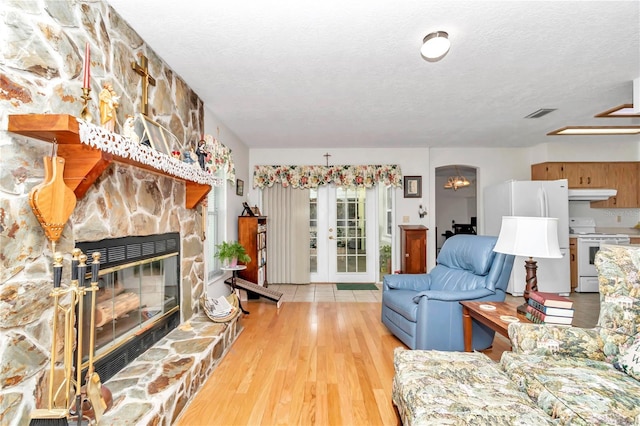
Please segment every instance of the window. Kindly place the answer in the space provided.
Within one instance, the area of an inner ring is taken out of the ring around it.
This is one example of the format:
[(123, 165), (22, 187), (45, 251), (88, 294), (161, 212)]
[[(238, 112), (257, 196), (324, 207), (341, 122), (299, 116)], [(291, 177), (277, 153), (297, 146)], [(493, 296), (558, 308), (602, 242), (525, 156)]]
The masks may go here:
[(317, 205), (317, 200), (318, 198), (317, 189), (310, 189), (310, 221), (309, 225), (310, 233), (310, 273), (317, 273)]
[(208, 204), (207, 208), (205, 249), (207, 270), (207, 277), (209, 281), (222, 273), (220, 260), (214, 256), (216, 250), (215, 246), (220, 243), (225, 239), (226, 209), (227, 186), (226, 175), (223, 170), (218, 170), (214, 176), (221, 179), (225, 182), (222, 186), (213, 186), (208, 196)]
[(385, 199), (384, 203), (385, 213), (385, 234), (390, 237), (392, 233), (392, 229), (393, 215), (392, 216), (393, 209), (393, 187), (389, 186), (385, 188)]

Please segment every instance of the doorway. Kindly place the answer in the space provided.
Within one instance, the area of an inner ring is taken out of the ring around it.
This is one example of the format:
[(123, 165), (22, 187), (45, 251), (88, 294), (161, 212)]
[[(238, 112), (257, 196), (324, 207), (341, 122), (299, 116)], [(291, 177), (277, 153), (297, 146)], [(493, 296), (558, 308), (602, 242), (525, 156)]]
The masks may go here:
[(326, 186), (310, 190), (310, 251), (310, 282), (375, 282), (376, 222), (376, 193), (374, 189)]
[[(453, 164), (435, 168), (435, 172), (436, 240), (436, 257), (447, 238), (458, 233), (470, 233), (477, 232), (477, 168), (470, 166)], [(459, 177), (469, 182), (468, 186), (459, 186), (450, 184)]]

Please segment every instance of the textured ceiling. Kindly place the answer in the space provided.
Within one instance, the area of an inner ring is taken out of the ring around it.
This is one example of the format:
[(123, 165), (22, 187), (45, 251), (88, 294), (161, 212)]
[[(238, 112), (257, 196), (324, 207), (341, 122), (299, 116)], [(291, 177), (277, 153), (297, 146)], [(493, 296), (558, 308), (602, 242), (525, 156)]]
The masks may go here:
[[(637, 136), (546, 136), (547, 132), (568, 125), (640, 125), (640, 118), (596, 119), (595, 114), (632, 101), (632, 80), (640, 76), (640, 10), (638, 1), (450, 1), (405, 0), (243, 1), (107, 0), (140, 35), (196, 92), (210, 109), (251, 148), (346, 147), (424, 147), (469, 146), (480, 147), (529, 146), (561, 140), (639, 141)], [(441, 62), (431, 63), (422, 59), (419, 52), (425, 34), (437, 30), (448, 31), (453, 47)], [(540, 120), (523, 117), (541, 108), (558, 109)]]

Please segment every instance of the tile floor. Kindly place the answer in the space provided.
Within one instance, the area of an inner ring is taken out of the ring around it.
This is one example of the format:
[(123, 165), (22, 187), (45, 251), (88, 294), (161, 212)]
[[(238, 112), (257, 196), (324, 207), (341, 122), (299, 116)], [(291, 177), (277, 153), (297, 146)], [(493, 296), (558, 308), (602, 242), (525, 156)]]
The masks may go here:
[(314, 283), (305, 285), (284, 285), (270, 284), (269, 288), (283, 293), (282, 301), (287, 302), (381, 302), (382, 295), (381, 284), (376, 284), (379, 290), (338, 290), (335, 283)]

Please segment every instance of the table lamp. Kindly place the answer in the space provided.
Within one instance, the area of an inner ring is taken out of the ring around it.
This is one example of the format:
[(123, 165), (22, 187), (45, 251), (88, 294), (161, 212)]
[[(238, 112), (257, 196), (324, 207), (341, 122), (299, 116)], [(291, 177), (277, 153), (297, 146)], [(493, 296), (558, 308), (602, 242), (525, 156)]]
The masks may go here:
[(537, 262), (532, 258), (561, 258), (562, 255), (559, 248), (557, 226), (558, 228), (558, 218), (538, 217), (503, 216), (500, 233), (494, 249), (495, 252), (528, 257), (525, 261), (526, 279), (526, 284), (523, 296), (526, 302), (517, 308), (518, 313), (526, 314), (526, 309), (531, 291), (537, 291)]

